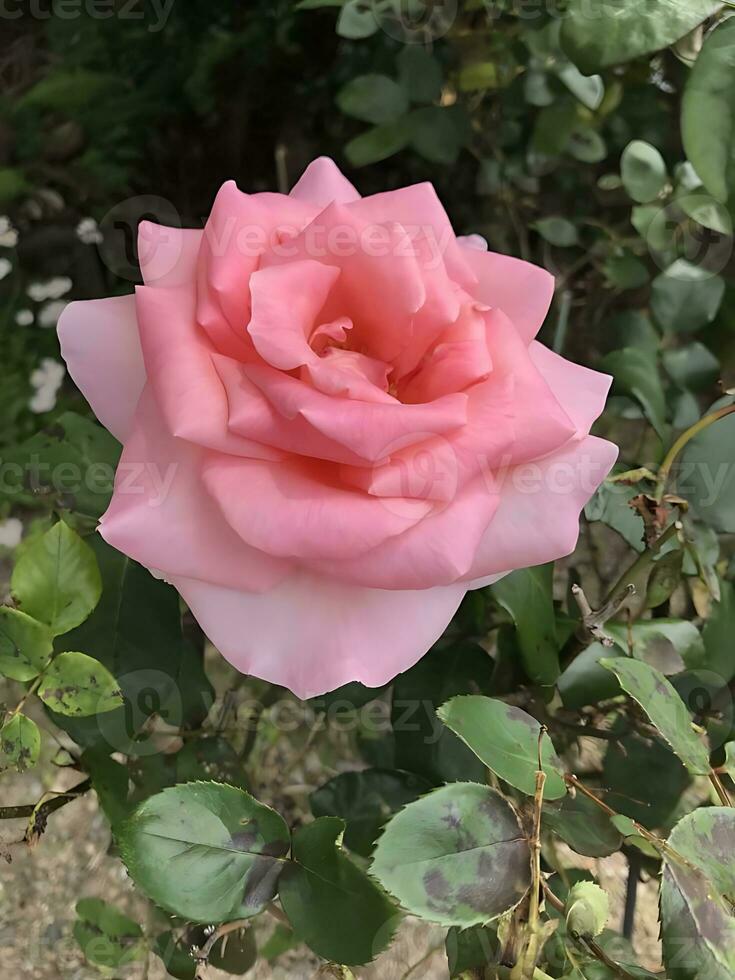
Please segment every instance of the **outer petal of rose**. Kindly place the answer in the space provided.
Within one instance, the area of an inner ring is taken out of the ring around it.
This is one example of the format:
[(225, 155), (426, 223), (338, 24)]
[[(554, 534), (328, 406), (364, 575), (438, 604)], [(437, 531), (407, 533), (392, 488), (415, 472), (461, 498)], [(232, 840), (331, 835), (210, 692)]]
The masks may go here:
[(340, 274), (339, 268), (311, 260), (302, 260), (255, 271), (250, 278), (251, 308), (251, 319), (247, 329), (260, 356), (275, 368), (287, 371), (293, 370), (318, 359), (307, 341), (317, 324), (317, 318)]
[(426, 501), (379, 500), (364, 493), (329, 484), (330, 471), (327, 465), (296, 460), (273, 463), (212, 454), (203, 467), (204, 484), (229, 524), (246, 543), (269, 554), (284, 558), (317, 559), (333, 559), (356, 558), (385, 541), (411, 528), (432, 509)]
[(281, 455), (269, 447), (241, 437), (227, 429), (229, 410), (226, 394), (213, 362), (212, 346), (207, 336), (197, 325), (194, 318), (195, 297), (192, 288), (168, 288), (143, 286), (136, 289), (136, 307), (146, 371), (157, 401), (170, 432), (176, 436), (219, 451), (258, 458), (278, 459)]
[(128, 437), (135, 410), (146, 380), (146, 376), (137, 322), (134, 295), (113, 298), (73, 302), (66, 306), (59, 320), (58, 331), (62, 354), (70, 375), (85, 396), (101, 423), (121, 442)]
[(307, 168), (290, 193), (290, 197), (323, 207), (325, 207), (334, 202), (344, 204), (361, 199), (360, 195), (351, 183), (344, 176), (331, 158), (321, 157), (313, 161)]
[(565, 557), (574, 551), (579, 535), (579, 516), (582, 509), (610, 471), (618, 455), (618, 449), (613, 443), (591, 436), (579, 441), (573, 441), (556, 453), (534, 463), (524, 464), (496, 477), (500, 484), (500, 504), (481, 541), (472, 568), (463, 578), (469, 582), (513, 569), (524, 568)]
[[(454, 500), (397, 537), (390, 538), (382, 544), (358, 558), (339, 561), (310, 562), (310, 567), (338, 580), (375, 588), (392, 589), (429, 589), (435, 586), (448, 585), (461, 579), (472, 568), (477, 549), (498, 505), (499, 497), (491, 476), (485, 475), (458, 490)], [(380, 499), (381, 505), (392, 508), (404, 506), (406, 500)]]
[(117, 471), (113, 499), (100, 524), (100, 533), (109, 544), (146, 566), (157, 569), (167, 577), (174, 575), (197, 576), (220, 585), (257, 591), (269, 589), (290, 572), (291, 564), (255, 550), (237, 538), (204, 488), (201, 471), (206, 452), (199, 447), (169, 435), (151, 392), (147, 387), (140, 402), (132, 432), (125, 446)]
[(543, 376), (566, 413), (576, 426), (579, 435), (587, 435), (593, 422), (602, 414), (613, 378), (611, 376), (591, 370), (568, 360), (556, 354), (538, 342), (530, 344), (529, 353), (535, 365)]
[(256, 385), (279, 413), (289, 420), (300, 416), (324, 436), (341, 444), (365, 460), (378, 461), (397, 449), (458, 428), (466, 422), (467, 395), (463, 393), (448, 395), (429, 403), (417, 405), (404, 405), (394, 399), (392, 404), (345, 399), (338, 402), (298, 380), (264, 365), (241, 365), (242, 374)]
[(163, 226), (147, 221), (141, 221), (138, 230), (138, 256), (144, 283), (149, 286), (174, 287), (190, 284), (196, 280), (197, 263), (203, 232), (195, 229), (185, 229)]
[(479, 283), (473, 290), (473, 295), (488, 306), (501, 309), (512, 321), (526, 343), (530, 343), (538, 332), (544, 321), (554, 294), (554, 279), (547, 271), (533, 264), (498, 253), (481, 251), (474, 247), (464, 246), (462, 250), (464, 257), (477, 276)]
[(301, 571), (261, 596), (221, 588), (200, 581), (178, 578), (173, 583), (212, 642), (238, 670), (288, 688), (301, 698), (315, 697), (355, 680), (373, 688), (381, 686), (417, 662), (445, 630), (467, 590), (462, 584), (422, 591), (387, 591), (356, 587)]

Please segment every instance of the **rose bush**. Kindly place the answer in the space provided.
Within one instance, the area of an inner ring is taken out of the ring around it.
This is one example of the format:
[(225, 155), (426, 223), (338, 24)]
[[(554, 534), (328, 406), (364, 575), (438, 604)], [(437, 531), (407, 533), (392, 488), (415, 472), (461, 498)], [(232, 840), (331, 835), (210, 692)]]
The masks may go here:
[(239, 670), (285, 686), (301, 697), (318, 695), (353, 680), (377, 687), (415, 663), (445, 629), (467, 590), (480, 587), (515, 569), (550, 561), (574, 551), (580, 512), (615, 462), (617, 447), (588, 433), (603, 408), (610, 379), (559, 357), (534, 340), (553, 295), (553, 279), (542, 268), (486, 250), (483, 240), (457, 238), (430, 183), (363, 198), (327, 158), (310, 166), (289, 195), (240, 192), (232, 181), (221, 187), (204, 231), (141, 225), (139, 249), (144, 285), (132, 296), (71, 303), (58, 323), (62, 352), (72, 376), (105, 426), (124, 444), (113, 500), (99, 527), (107, 542), (174, 584), (213, 643)]

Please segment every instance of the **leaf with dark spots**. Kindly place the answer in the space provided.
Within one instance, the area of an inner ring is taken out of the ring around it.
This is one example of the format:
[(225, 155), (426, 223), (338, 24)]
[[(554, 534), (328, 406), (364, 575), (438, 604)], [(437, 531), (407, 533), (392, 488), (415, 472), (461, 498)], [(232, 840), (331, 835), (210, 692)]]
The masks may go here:
[(600, 660), (601, 664), (615, 674), (624, 690), (640, 705), (656, 728), (692, 774), (706, 774), (710, 771), (709, 754), (703, 742), (692, 729), (692, 720), (686, 706), (666, 677), (649, 665), (631, 658), (621, 658), (613, 660)]
[(733, 914), (733, 900), (735, 896), (735, 809), (721, 807), (703, 807), (684, 817), (674, 829), (669, 840), (672, 849), (689, 863), (684, 863), (673, 855), (665, 855), (661, 888), (661, 908), (664, 960), (670, 980), (730, 980), (735, 974), (735, 918)]
[(53, 651), (53, 642), (51, 630), (44, 624), (16, 609), (6, 606), (0, 606), (0, 674), (17, 681), (26, 682), (36, 677), (46, 666)]
[(116, 680), (99, 661), (79, 652), (65, 652), (58, 655), (46, 670), (38, 692), (40, 698), (54, 711), (63, 715), (71, 715), (84, 717), (103, 714), (123, 705), (122, 695)]
[(465, 928), (486, 923), (516, 906), (527, 892), (530, 882), (530, 850), (517, 815), (509, 803), (495, 790), (474, 783), (457, 783), (438, 789), (407, 806), (390, 821), (378, 843), (371, 871), (408, 911), (440, 924)]
[(437, 713), (442, 722), (462, 739), (484, 764), (500, 778), (528, 795), (534, 795), (538, 765), (539, 742), (542, 750), (542, 764), (546, 777), (544, 792), (547, 799), (557, 799), (566, 795), (562, 764), (548, 735), (541, 736), (541, 727), (535, 719), (519, 708), (498, 700), (480, 696), (459, 696), (441, 706)]
[(21, 773), (36, 765), (40, 754), (41, 744), (41, 733), (33, 720), (22, 714), (18, 713), (8, 720), (0, 729), (0, 772), (8, 768), (15, 768)]
[(145, 801), (119, 830), (118, 840), (123, 858), (136, 884), (155, 902), (169, 911), (195, 922), (212, 923), (256, 914), (272, 900), (288, 849), (288, 828), (279, 814), (256, 800), (243, 790), (222, 784), (197, 782), (171, 787)]

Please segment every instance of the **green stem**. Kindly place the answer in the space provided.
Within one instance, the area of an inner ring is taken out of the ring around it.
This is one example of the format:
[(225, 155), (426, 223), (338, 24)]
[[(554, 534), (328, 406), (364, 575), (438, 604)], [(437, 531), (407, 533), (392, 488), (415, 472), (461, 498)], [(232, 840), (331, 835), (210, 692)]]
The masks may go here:
[(12, 710), (4, 720), (2, 725), (6, 725), (20, 713), (29, 699), (34, 694), (41, 684), (43, 677), (43, 673), (41, 673), (33, 682), (31, 686), (27, 690), (17, 705)]
[(678, 531), (677, 522), (674, 522), (642, 553), (636, 559), (622, 575), (608, 595), (609, 600), (623, 592), (627, 585), (635, 579), (637, 573), (651, 563), (652, 559), (660, 550)]
[(656, 499), (659, 503), (663, 498), (673, 465), (680, 453), (692, 438), (717, 421), (735, 412), (735, 405), (728, 405), (704, 417), (680, 435), (671, 447), (659, 469), (656, 490)]

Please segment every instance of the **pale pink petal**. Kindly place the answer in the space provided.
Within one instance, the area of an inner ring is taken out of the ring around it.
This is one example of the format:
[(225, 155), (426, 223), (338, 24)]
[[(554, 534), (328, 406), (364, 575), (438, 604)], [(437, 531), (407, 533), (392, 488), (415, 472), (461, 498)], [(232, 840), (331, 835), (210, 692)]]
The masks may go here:
[[(317, 459), (358, 466), (364, 466), (366, 462), (364, 458), (344, 445), (329, 438), (312, 426), (299, 415), (287, 416), (278, 411), (260, 387), (252, 382), (246, 373), (246, 366), (235, 360), (214, 354), (212, 360), (226, 393), (228, 418), (227, 424), (233, 436), (240, 436), (276, 450), (293, 453)], [(274, 372), (276, 377), (284, 377), (278, 372)], [(275, 451), (272, 457), (277, 458)]]
[(197, 262), (203, 234), (201, 230), (185, 229), (163, 226), (147, 221), (141, 221), (138, 230), (138, 256), (144, 283), (149, 286), (174, 287), (192, 284), (196, 279)]
[(290, 197), (323, 207), (327, 206), (331, 203), (349, 203), (360, 199), (360, 195), (351, 183), (346, 179), (332, 159), (325, 157), (321, 157), (311, 162), (290, 193)]
[(466, 585), (456, 585), (422, 591), (389, 591), (359, 588), (301, 571), (266, 593), (257, 595), (225, 589), (199, 581), (177, 578), (174, 583), (203, 629), (222, 654), (240, 671), (289, 688), (301, 699), (318, 696), (354, 680), (378, 688), (415, 664), (443, 633), (464, 596)]
[(491, 307), (502, 310), (511, 320), (527, 344), (531, 342), (543, 324), (554, 294), (554, 278), (543, 269), (530, 263), (498, 253), (481, 251), (474, 247), (463, 247), (462, 251), (466, 260), (474, 271), (479, 281), (473, 292), (477, 299)]
[(457, 240), (460, 245), (468, 248), (472, 248), (480, 251), (487, 252), (489, 248), (487, 240), (482, 236), (478, 234), (473, 234), (465, 236), (459, 236)]
[(394, 399), (388, 392), (388, 374), (391, 367), (383, 362), (354, 351), (328, 347), (322, 355), (303, 367), (301, 371), (301, 379), (307, 379), (317, 389), (325, 394), (340, 398), (348, 398), (359, 401), (371, 401), (394, 405)]
[(432, 185), (426, 182), (363, 198), (347, 207), (363, 221), (374, 225), (397, 222), (404, 228), (412, 240), (426, 239), (430, 243), (431, 267), (435, 268), (442, 261), (452, 279), (461, 286), (470, 290), (477, 285), (477, 278), (466, 256), (467, 250), (459, 245), (448, 216)]
[(258, 387), (276, 410), (287, 419), (302, 418), (324, 436), (344, 446), (365, 460), (377, 462), (402, 447), (457, 429), (467, 421), (467, 395), (462, 393), (448, 395), (429, 403), (417, 405), (405, 405), (393, 399), (391, 404), (344, 399), (338, 402), (298, 380), (264, 365), (241, 365), (241, 373)]
[[(458, 490), (453, 500), (419, 522), (399, 536), (390, 538), (369, 552), (354, 559), (350, 557), (343, 560), (310, 562), (310, 567), (340, 581), (389, 590), (414, 589), (428, 589), (440, 585), (449, 585), (463, 578), (473, 566), (478, 547), (499, 503), (499, 495), (491, 477), (481, 476)], [(406, 506), (407, 500), (392, 498), (380, 498), (381, 505), (392, 510)]]
[(556, 453), (541, 460), (527, 463), (497, 475), (500, 491), (500, 504), (482, 539), (472, 567), (464, 578), (469, 582), (511, 570), (541, 564), (567, 556), (574, 551), (579, 536), (579, 514), (610, 471), (618, 455), (618, 448), (610, 442), (589, 436), (581, 441), (573, 441)]
[(239, 455), (275, 459), (281, 455), (269, 447), (236, 435), (228, 429), (229, 409), (226, 393), (213, 362), (212, 340), (195, 322), (195, 300), (193, 288), (144, 287), (136, 289), (136, 303), (146, 370), (162, 414), (172, 434), (205, 447)]
[(58, 322), (58, 332), (62, 354), (71, 377), (82, 392), (102, 424), (121, 442), (128, 437), (136, 407), (146, 381), (146, 376), (137, 321), (134, 295), (113, 298), (73, 302), (66, 306)]
[(339, 268), (310, 260), (304, 260), (262, 269), (253, 273), (250, 279), (251, 307), (251, 319), (247, 329), (260, 356), (275, 368), (288, 371), (317, 360), (318, 356), (309, 345), (310, 334), (318, 325), (316, 320), (340, 274)]
[(609, 390), (613, 380), (611, 376), (594, 371), (565, 359), (537, 342), (530, 344), (529, 353), (534, 363), (568, 416), (574, 423), (580, 436), (587, 435), (592, 424), (603, 412)]
[(202, 474), (205, 486), (230, 525), (246, 543), (269, 554), (285, 558), (332, 559), (356, 558), (390, 538), (412, 527), (431, 510), (431, 505), (423, 501), (382, 501), (361, 492), (342, 488), (330, 483), (331, 470), (328, 465), (296, 459), (275, 463), (212, 454), (203, 464)]
[(109, 509), (101, 520), (100, 532), (109, 544), (140, 563), (159, 570), (167, 579), (174, 575), (196, 577), (228, 587), (259, 591), (271, 588), (290, 572), (290, 563), (259, 552), (237, 538), (206, 491), (202, 479), (202, 465), (208, 454), (198, 446), (169, 436), (150, 390), (146, 388), (135, 417), (135, 422), (116, 473), (115, 490)]

